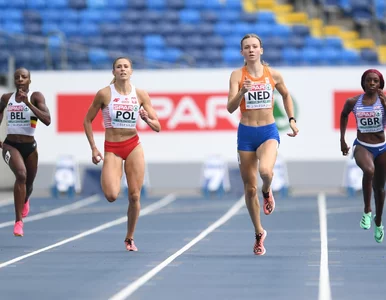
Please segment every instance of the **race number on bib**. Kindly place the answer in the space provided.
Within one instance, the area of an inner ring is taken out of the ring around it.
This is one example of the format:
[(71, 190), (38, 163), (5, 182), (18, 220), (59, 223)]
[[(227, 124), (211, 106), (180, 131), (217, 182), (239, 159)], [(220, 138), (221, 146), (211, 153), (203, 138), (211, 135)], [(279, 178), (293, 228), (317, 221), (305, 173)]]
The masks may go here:
[(245, 99), (246, 109), (263, 109), (272, 108), (273, 91), (270, 83), (254, 83), (251, 89), (246, 93), (245, 94)]

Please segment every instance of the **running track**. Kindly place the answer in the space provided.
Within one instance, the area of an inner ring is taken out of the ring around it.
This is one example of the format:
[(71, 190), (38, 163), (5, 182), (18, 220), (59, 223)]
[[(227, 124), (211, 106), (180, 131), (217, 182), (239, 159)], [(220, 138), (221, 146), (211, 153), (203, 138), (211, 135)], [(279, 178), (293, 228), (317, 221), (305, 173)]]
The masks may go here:
[(6, 201), (0, 201), (0, 299), (166, 299), (170, 300), (227, 299), (314, 299), (322, 300), (339, 299), (359, 300), (364, 298), (383, 299), (386, 294), (385, 276), (386, 272), (386, 249), (384, 244), (377, 244), (373, 237), (373, 230), (364, 231), (359, 227), (362, 205), (361, 198), (326, 197), (322, 195), (296, 198), (277, 198), (276, 211), (270, 216), (263, 215), (263, 224), (268, 233), (265, 244), (267, 251), (266, 255), (261, 257), (254, 256), (252, 252), (254, 237), (252, 226), (242, 198), (227, 196), (223, 199), (195, 197), (186, 197), (170, 194), (163, 197), (142, 199), (142, 211), (137, 227), (135, 240), (140, 252), (126, 252), (123, 243), (126, 231), (126, 218), (127, 200), (119, 199), (114, 203), (109, 203), (99, 196), (71, 199), (31, 198), (31, 212), (24, 225), (25, 236), (21, 238), (13, 237), (13, 205)]

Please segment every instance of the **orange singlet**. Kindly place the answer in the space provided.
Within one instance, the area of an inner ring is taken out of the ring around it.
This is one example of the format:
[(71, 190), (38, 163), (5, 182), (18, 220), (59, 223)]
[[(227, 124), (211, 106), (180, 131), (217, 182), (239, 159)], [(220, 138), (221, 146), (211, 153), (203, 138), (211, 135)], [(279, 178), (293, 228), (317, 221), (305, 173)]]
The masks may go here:
[(273, 94), (275, 86), (275, 83), (269, 70), (268, 66), (263, 66), (263, 75), (259, 78), (252, 77), (248, 72), (245, 65), (242, 69), (242, 75), (239, 87), (241, 90), (245, 77), (246, 77), (252, 81), (252, 88), (246, 93), (241, 101), (240, 106), (241, 112), (254, 109), (273, 109)]

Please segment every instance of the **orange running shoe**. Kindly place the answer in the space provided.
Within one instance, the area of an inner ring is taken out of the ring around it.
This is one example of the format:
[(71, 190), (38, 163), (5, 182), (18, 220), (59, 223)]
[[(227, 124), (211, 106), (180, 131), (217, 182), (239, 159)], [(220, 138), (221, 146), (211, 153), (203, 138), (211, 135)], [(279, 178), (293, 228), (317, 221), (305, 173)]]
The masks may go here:
[(264, 197), (267, 195), (264, 195), (266, 193), (263, 193), (264, 203), (264, 205), (263, 209), (265, 214), (268, 215), (272, 214), (275, 208), (275, 201), (271, 189), (268, 194), (268, 197)]
[(30, 205), (29, 200), (28, 198), (27, 202), (25, 202), (22, 213), (22, 217), (24, 218), (28, 216), (30, 208)]
[(127, 252), (128, 251), (138, 251), (137, 247), (135, 246), (134, 241), (135, 240), (131, 239), (126, 238), (124, 242), (125, 242)]
[(256, 241), (255, 242), (253, 251), (255, 255), (263, 256), (266, 252), (266, 250), (264, 246), (264, 241), (267, 235), (266, 229), (265, 231), (264, 229), (263, 233), (255, 234)]
[(14, 230), (14, 236), (18, 236), (22, 237), (24, 233), (23, 232), (23, 222), (21, 221), (17, 221), (16, 223), (15, 221)]

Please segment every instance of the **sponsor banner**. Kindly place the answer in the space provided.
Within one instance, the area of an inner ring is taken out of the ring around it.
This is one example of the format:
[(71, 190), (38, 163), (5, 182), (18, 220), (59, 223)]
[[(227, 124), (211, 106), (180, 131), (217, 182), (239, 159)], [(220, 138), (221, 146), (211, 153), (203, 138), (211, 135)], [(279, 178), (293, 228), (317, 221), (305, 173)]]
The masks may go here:
[[(181, 69), (177, 70), (135, 70), (132, 76), (132, 83), (138, 88), (147, 90), (163, 127), (160, 133), (152, 132), (145, 123), (140, 120), (137, 125), (140, 135), (141, 143), (145, 150), (145, 157), (148, 162), (201, 162), (213, 154), (220, 154), (229, 162), (237, 163), (237, 128), (240, 116), (238, 111), (230, 115), (226, 109), (230, 75), (233, 69)], [(347, 98), (361, 93), (360, 78), (367, 67), (278, 68), (295, 103), (295, 115), (300, 132), (296, 138), (288, 137), (288, 120), (281, 97), (275, 90), (274, 113), (281, 139), (279, 150), (281, 157), (285, 160), (343, 160), (340, 150), (339, 118), (341, 110)], [(33, 71), (31, 91), (41, 91), (44, 95), (52, 116), (52, 123), (48, 128), (38, 121), (35, 134), (39, 150), (39, 161), (43, 163), (52, 163), (61, 155), (74, 155), (80, 163), (91, 163), (91, 151), (86, 137), (83, 131), (83, 119), (98, 90), (108, 85), (111, 80), (111, 70), (99, 71)], [(104, 132), (101, 112), (93, 121), (94, 139), (99, 149), (103, 152)], [(350, 117), (346, 138), (347, 144), (352, 144), (356, 134), (354, 118)], [(386, 67), (379, 70), (386, 74)]]

